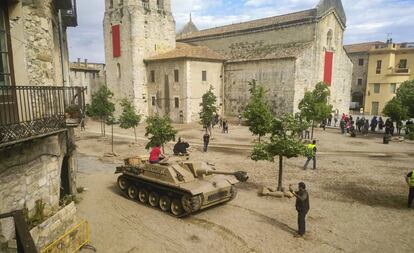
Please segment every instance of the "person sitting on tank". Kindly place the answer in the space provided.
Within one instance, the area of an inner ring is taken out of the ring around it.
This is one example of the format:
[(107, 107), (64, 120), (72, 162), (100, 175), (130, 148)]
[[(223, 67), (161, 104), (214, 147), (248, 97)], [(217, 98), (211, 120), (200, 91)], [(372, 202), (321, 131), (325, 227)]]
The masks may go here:
[(174, 154), (174, 155), (179, 156), (183, 156), (188, 155), (187, 148), (189, 148), (189, 143), (182, 140), (180, 136), (178, 140), (178, 141), (175, 145), (173, 150)]
[(149, 160), (150, 164), (156, 164), (158, 163), (166, 157), (162, 152), (159, 144), (157, 144), (151, 149), (150, 153), (150, 157)]

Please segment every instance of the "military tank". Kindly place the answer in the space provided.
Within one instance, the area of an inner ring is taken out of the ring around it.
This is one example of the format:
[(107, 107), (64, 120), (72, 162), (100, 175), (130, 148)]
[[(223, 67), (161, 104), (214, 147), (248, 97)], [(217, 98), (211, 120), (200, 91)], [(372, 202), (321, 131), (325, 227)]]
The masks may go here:
[(145, 159), (136, 157), (134, 158), (125, 159), (125, 164), (116, 168), (115, 174), (122, 174), (118, 177), (117, 184), (121, 191), (129, 198), (162, 210), (177, 217), (187, 216), (203, 209), (225, 202), (230, 201), (236, 197), (237, 191), (234, 185), (240, 182), (244, 182), (248, 180), (247, 172), (242, 171), (232, 172), (220, 171), (216, 170), (213, 165), (205, 163), (186, 161), (179, 159), (164, 160), (157, 164), (151, 164)]

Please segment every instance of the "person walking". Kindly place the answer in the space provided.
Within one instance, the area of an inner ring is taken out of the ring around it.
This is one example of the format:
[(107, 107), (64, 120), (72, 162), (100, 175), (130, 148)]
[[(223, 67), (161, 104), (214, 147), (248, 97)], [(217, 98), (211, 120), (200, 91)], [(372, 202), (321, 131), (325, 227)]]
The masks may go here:
[(377, 116), (374, 116), (372, 120), (371, 121), (370, 128), (371, 126), (371, 131), (374, 132), (376, 131), (376, 128), (378, 124)]
[(317, 152), (316, 144), (316, 140), (314, 140), (313, 139), (312, 144), (308, 144), (307, 148), (307, 152), (306, 157), (307, 155), (307, 161), (306, 161), (304, 166), (304, 170), (306, 170), (308, 165), (311, 160), (313, 160), (313, 170), (317, 169), (316, 168), (316, 150)]
[(337, 125), (338, 119), (338, 114), (335, 114), (334, 119), (334, 127), (338, 126)]
[(382, 131), (384, 127), (384, 122), (382, 118), (383, 117), (379, 117), (378, 126), (380, 131)]
[(396, 123), (397, 133), (400, 137), (401, 134), (401, 131), (403, 126), (403, 122), (400, 120), (399, 119)]
[(408, 173), (406, 177), (406, 181), (409, 187), (408, 203), (407, 207), (411, 209), (414, 198), (414, 170), (409, 173)]
[(369, 129), (370, 126), (369, 121), (370, 120), (366, 119), (363, 127), (363, 132), (364, 136), (367, 136)]
[(298, 213), (298, 236), (303, 236), (306, 232), (306, 216), (310, 208), (309, 197), (309, 195), (306, 189), (306, 186), (304, 182), (300, 182), (298, 185), (298, 191), (293, 191), (291, 185), (289, 185), (289, 189), (292, 194), (296, 197), (296, 202), (295, 206)]
[(242, 116), (239, 112), (238, 119), (238, 125), (241, 126), (242, 122)]
[(207, 152), (209, 142), (210, 138), (210, 135), (206, 132), (203, 137), (203, 145), (204, 143), (203, 148), (204, 152)]

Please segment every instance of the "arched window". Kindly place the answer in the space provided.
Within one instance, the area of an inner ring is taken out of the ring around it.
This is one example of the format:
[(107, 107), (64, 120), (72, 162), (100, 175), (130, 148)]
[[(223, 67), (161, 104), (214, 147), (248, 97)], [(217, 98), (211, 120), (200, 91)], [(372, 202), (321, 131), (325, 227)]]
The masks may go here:
[(330, 50), (332, 46), (332, 43), (333, 33), (332, 29), (330, 29), (327, 34), (327, 41), (326, 46), (328, 50)]

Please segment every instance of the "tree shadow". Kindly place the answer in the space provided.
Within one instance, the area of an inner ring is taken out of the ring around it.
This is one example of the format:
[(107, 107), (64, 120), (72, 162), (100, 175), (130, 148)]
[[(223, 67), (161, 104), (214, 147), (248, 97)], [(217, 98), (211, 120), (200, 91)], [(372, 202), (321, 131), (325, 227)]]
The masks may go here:
[[(369, 187), (353, 182), (346, 182), (342, 183), (338, 183), (333, 185), (328, 185), (323, 187), (326, 191), (330, 192), (334, 192), (339, 194), (343, 197), (351, 201), (355, 201), (369, 206), (379, 206), (388, 208), (401, 209), (406, 206), (406, 196), (402, 194), (395, 192), (388, 191), (377, 187)], [(376, 183), (372, 183), (372, 185)]]

